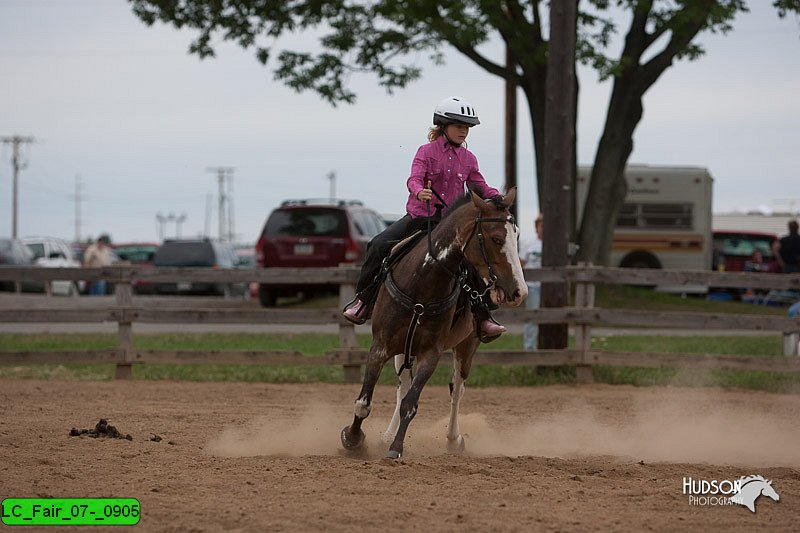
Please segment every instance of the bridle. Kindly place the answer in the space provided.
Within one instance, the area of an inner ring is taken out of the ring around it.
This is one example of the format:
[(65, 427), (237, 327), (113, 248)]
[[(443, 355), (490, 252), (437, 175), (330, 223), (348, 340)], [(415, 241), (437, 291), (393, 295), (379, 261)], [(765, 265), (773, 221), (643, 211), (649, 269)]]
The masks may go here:
[[(423, 315), (435, 315), (443, 313), (455, 305), (462, 290), (466, 293), (473, 303), (477, 303), (491, 290), (495, 287), (498, 278), (493, 269), (486, 248), (483, 230), (483, 223), (511, 222), (516, 227), (514, 217), (510, 214), (505, 217), (484, 217), (481, 212), (475, 217), (472, 229), (465, 243), (461, 248), (462, 255), (473, 238), (477, 236), (482, 257), (489, 274), (489, 282), (485, 290), (481, 292), (467, 284), (468, 271), (463, 260), (457, 272), (453, 272), (437, 258), (433, 249), (431, 233), (432, 229), (430, 211), (430, 200), (426, 201), (428, 218), (427, 223), (427, 236), (428, 254), (438, 266), (446, 271), (456, 282), (450, 294), (446, 297), (423, 304), (416, 301), (401, 290), (396, 284), (392, 276), (391, 269), (386, 265), (386, 272), (384, 284), (391, 297), (405, 309), (412, 312), (412, 317), (406, 337), (404, 352), (405, 357), (403, 365), (397, 371), (398, 377), (406, 367), (411, 371), (413, 364), (411, 349), (415, 332)], [(433, 191), (437, 198), (444, 203), (439, 194)]]

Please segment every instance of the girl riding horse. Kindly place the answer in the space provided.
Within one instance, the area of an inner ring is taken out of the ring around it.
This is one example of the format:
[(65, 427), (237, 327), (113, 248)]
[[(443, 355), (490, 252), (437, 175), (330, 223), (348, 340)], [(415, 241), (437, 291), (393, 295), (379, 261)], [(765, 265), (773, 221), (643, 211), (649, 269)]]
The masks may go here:
[[(363, 448), (365, 436), (360, 426), (371, 410), (374, 389), (383, 366), (393, 357), (399, 380), (395, 413), (383, 439), (391, 443), (386, 457), (397, 459), (403, 452), (403, 442), (408, 426), (416, 413), (421, 391), (438, 364), (441, 354), (446, 350), (453, 349), (453, 371), (451, 385), (451, 412), (447, 435), (448, 450), (456, 452), (463, 450), (465, 444), (458, 425), (459, 404), (479, 341), (473, 309), (465, 300), (479, 300), (485, 293), (498, 303), (517, 307), (527, 297), (527, 288), (517, 250), (518, 229), (509, 210), (517, 191), (513, 187), (501, 201), (485, 201), (473, 193), (467, 203), (456, 203), (425, 240), (416, 242), (408, 253), (392, 263), (378, 292), (372, 323), (372, 343), (364, 375), (363, 386), (355, 403), (353, 423), (342, 430), (341, 440), (345, 449), (355, 451)], [(476, 289), (468, 275), (471, 269), (477, 271), (479, 278), (490, 279), (490, 284), (483, 292)]]
[[(500, 200), (502, 196), (497, 189), (490, 187), (479, 170), (477, 159), (464, 145), (471, 127), (480, 124), (476, 110), (469, 102), (459, 97), (450, 97), (441, 101), (434, 109), (433, 124), (428, 136), (429, 142), (418, 149), (412, 163), (411, 174), (407, 181), (409, 195), (406, 206), (407, 214), (378, 235), (368, 244), (366, 256), (356, 287), (356, 297), (343, 311), (344, 318), (356, 324), (363, 324), (369, 316), (380, 284), (380, 272), (383, 261), (396, 244), (420, 230), (424, 230), (430, 221), (436, 223), (449, 206), (464, 194), (465, 185), (482, 198)], [(506, 331), (505, 327), (494, 321), (488, 311), (493, 302), (475, 302), (472, 308), (478, 322), (477, 335), (484, 342), (490, 342)], [(482, 291), (486, 286), (477, 278), (472, 282)], [(435, 214), (431, 214), (430, 202), (434, 203)]]

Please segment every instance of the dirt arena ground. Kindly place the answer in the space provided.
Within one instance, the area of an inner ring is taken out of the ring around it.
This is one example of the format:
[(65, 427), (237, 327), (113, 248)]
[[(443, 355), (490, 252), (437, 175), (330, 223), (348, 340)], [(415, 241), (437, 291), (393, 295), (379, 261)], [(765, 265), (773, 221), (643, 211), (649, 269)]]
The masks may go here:
[[(83, 382), (0, 380), (0, 497), (134, 497), (141, 501), (143, 517), (136, 528), (143, 531), (350, 531), (354, 530), (497, 531), (676, 531), (797, 531), (800, 509), (800, 396), (708, 389), (602, 386), (469, 389), (462, 405), (462, 429), (467, 435), (467, 454), (458, 456), (443, 453), (449, 392), (444, 387), (429, 387), (424, 394), (401, 461), (382, 460), (385, 447), (379, 438), (394, 408), (394, 388), (378, 388), (372, 415), (365, 425), (369, 450), (365, 457), (348, 457), (340, 451), (339, 430), (349, 422), (358, 385), (283, 385), (228, 383), (123, 382)], [(771, 479), (781, 501), (758, 497), (755, 514), (742, 506), (692, 506), (682, 491), (683, 478), (730, 480), (757, 473)], [(101, 417), (133, 437), (133, 441), (67, 436), (72, 427), (91, 428)], [(151, 433), (163, 437), (159, 443), (149, 440)]]

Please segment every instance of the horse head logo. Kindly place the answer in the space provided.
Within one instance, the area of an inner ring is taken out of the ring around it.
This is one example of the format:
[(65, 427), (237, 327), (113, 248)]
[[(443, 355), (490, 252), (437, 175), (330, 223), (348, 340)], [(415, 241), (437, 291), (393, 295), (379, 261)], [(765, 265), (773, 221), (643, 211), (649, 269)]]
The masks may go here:
[(739, 478), (739, 489), (731, 498), (731, 502), (741, 505), (746, 506), (751, 512), (755, 512), (755, 502), (758, 497), (762, 495), (769, 497), (775, 501), (779, 501), (780, 497), (772, 486), (772, 480), (766, 480), (762, 475), (752, 475)]

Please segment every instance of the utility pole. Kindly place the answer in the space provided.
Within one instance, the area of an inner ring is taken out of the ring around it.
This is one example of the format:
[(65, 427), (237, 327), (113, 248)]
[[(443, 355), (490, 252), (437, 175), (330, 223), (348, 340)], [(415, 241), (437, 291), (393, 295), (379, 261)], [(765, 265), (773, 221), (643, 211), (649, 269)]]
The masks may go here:
[(222, 241), (230, 241), (232, 237), (232, 226), (230, 206), (230, 199), (226, 193), (225, 183), (226, 179), (232, 180), (232, 175), (235, 169), (231, 167), (221, 167), (208, 167), (207, 171), (216, 174), (218, 179), (218, 187), (219, 239)]
[(179, 240), (181, 237), (181, 225), (186, 221), (187, 217), (186, 213), (182, 213), (181, 215), (176, 217), (175, 219), (176, 225), (176, 236)]
[(330, 191), (329, 195), (330, 203), (334, 204), (336, 196), (335, 194), (336, 186), (336, 171), (332, 171), (327, 174), (327, 178), (330, 182)]
[(12, 150), (13, 184), (12, 209), (12, 238), (18, 238), (18, 181), (19, 171), (28, 165), (20, 161), (20, 145), (36, 142), (34, 138), (29, 136), (22, 136), (16, 135), (14, 136), (0, 138), (4, 144), (12, 144)]
[(210, 229), (212, 213), (212, 193), (208, 192), (206, 196), (206, 204), (203, 237), (210, 237)]
[(74, 242), (81, 242), (81, 204), (82, 196), (81, 192), (82, 184), (80, 175), (76, 173), (75, 182), (75, 193), (74, 197), (75, 201), (75, 233)]
[[(542, 204), (544, 214), (543, 267), (563, 267), (569, 264), (573, 188), (571, 183), (574, 166), (575, 83), (576, 1), (551, 2), (550, 15), (550, 44), (548, 56), (546, 85), (547, 95), (545, 114), (544, 200)], [(546, 349), (566, 348), (568, 339), (567, 324), (544, 324), (540, 327), (539, 348)], [(566, 307), (569, 302), (568, 284), (559, 282), (542, 283), (542, 307)]]
[(167, 218), (159, 212), (156, 215), (157, 227), (159, 242), (163, 243), (165, 235), (164, 234), (164, 225), (167, 220)]
[(232, 243), (235, 242), (235, 231), (234, 227), (235, 223), (234, 209), (233, 180), (232, 169), (231, 173), (228, 177), (228, 193), (227, 197), (228, 217), (228, 242)]
[[(517, 101), (516, 94), (517, 86), (516, 81), (510, 77), (505, 80), (505, 192), (517, 186)], [(508, 45), (506, 48), (506, 67), (508, 71), (516, 73), (516, 62)], [(518, 200), (511, 207), (512, 214), (516, 217), (520, 201)], [(518, 195), (519, 200), (523, 199)]]

